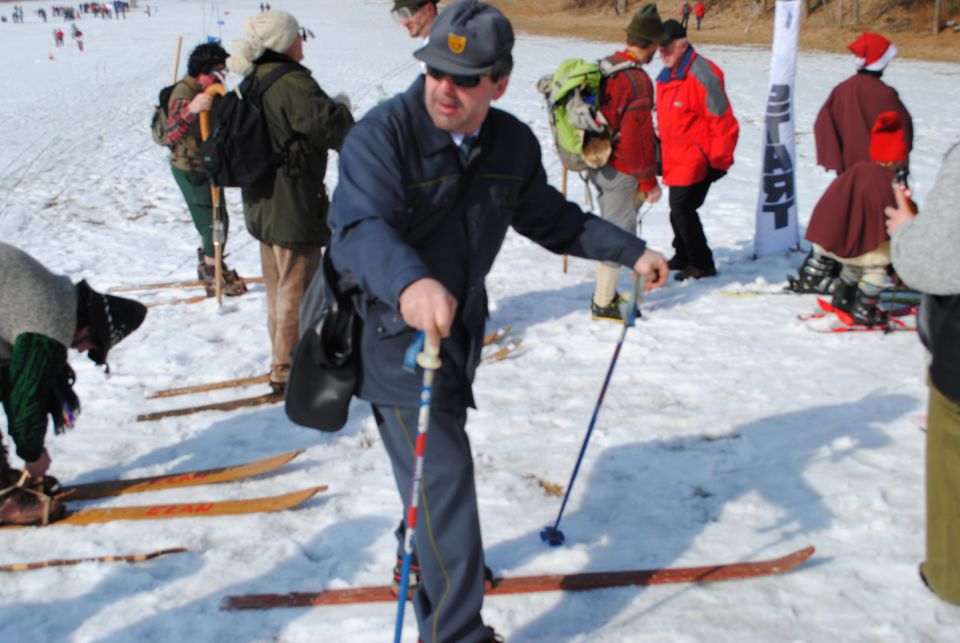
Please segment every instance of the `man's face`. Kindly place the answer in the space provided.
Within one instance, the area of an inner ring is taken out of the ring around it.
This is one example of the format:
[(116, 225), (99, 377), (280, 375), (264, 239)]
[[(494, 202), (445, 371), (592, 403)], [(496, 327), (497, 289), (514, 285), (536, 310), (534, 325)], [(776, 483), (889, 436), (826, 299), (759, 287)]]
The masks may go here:
[[(492, 101), (500, 98), (506, 90), (510, 76), (502, 78), (494, 83), (488, 74), (483, 75), (475, 87), (460, 87), (454, 83), (455, 78), (428, 68), (425, 85), (425, 105), (433, 123), (441, 130), (466, 134), (471, 134), (478, 130), (486, 117)], [(440, 79), (434, 76), (440, 74)]]
[(652, 43), (645, 48), (638, 48), (637, 57), (641, 65), (649, 64), (658, 50), (658, 46), (656, 43)]
[(296, 62), (302, 61), (304, 57), (302, 48), (303, 42), (301, 35), (297, 35), (294, 41), (288, 49), (286, 53), (287, 56)]
[(403, 15), (399, 18), (400, 24), (406, 27), (411, 37), (425, 37), (429, 34), (429, 30), (436, 13), (436, 6), (431, 2), (427, 2), (411, 14), (409, 18)]
[(672, 70), (677, 68), (682, 57), (688, 47), (688, 41), (682, 38), (673, 41), (668, 44), (659, 48), (660, 57), (664, 66)]

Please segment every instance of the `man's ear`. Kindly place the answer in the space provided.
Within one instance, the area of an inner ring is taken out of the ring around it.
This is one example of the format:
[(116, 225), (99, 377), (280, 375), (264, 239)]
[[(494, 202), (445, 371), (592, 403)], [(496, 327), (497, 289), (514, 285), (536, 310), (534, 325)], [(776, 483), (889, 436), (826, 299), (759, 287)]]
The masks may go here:
[(495, 91), (492, 100), (497, 100), (502, 97), (508, 86), (510, 77), (511, 76), (507, 75), (495, 82)]

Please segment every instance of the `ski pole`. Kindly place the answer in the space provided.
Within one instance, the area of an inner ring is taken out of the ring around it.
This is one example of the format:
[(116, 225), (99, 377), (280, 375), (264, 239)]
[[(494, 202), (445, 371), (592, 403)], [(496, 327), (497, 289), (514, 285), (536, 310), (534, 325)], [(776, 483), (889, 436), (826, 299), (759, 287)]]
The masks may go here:
[[(215, 290), (218, 306), (222, 306), (223, 291), (222, 287), (223, 278), (222, 269), (223, 246), (225, 243), (225, 233), (222, 208), (221, 189), (211, 181), (212, 229), (212, 238), (215, 254)], [(201, 140), (206, 141), (210, 135), (209, 115), (208, 111), (201, 111), (200, 118)], [(203, 92), (211, 96), (217, 94), (222, 96), (226, 94), (226, 89), (221, 83), (214, 83)]]
[(416, 363), (424, 369), (420, 400), (418, 423), (418, 434), (415, 449), (415, 458), (411, 486), (410, 497), (404, 536), (404, 554), (398, 598), (398, 607), (394, 643), (400, 643), (401, 639), (408, 588), (416, 525), (419, 494), (422, 483), (426, 437), (429, 424), (432, 389), (435, 371), (440, 367), (439, 347), (424, 341), (424, 349), (416, 356)]
[(562, 545), (565, 539), (564, 535), (559, 529), (559, 525), (584, 456), (611, 378), (626, 335), (627, 329), (635, 324), (636, 304), (641, 299), (644, 286), (644, 278), (637, 276), (627, 302), (628, 309), (619, 340), (616, 346), (601, 389), (584, 439), (555, 523), (551, 526), (545, 527), (540, 534), (542, 540), (552, 546)]

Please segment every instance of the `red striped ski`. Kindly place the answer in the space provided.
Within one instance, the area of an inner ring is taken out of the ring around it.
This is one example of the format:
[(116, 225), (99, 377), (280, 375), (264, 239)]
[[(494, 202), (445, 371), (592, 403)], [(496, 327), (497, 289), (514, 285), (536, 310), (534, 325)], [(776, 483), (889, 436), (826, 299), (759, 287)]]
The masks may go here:
[[(815, 550), (812, 545), (781, 557), (759, 561), (688, 567), (664, 568), (630, 571), (531, 576), (495, 579), (487, 586), (486, 595), (491, 596), (509, 594), (555, 591), (582, 591), (596, 589), (678, 583), (698, 583), (751, 578), (785, 573), (795, 569), (811, 557)], [(315, 592), (301, 592), (286, 594), (255, 594), (226, 596), (221, 605), (223, 610), (257, 610), (290, 607), (303, 607), (380, 602), (396, 602), (396, 596), (388, 585), (364, 588), (332, 589)]]

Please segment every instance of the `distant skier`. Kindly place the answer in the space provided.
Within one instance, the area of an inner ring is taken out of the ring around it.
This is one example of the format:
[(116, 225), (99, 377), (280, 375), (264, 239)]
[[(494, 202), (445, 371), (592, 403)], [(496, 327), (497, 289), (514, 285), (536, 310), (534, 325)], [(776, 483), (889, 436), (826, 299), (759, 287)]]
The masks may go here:
[(687, 28), (690, 15), (692, 9), (689, 1), (685, 1), (682, 6), (681, 13), (681, 26), (685, 29)]
[(54, 29), (53, 34), (55, 39), (55, 43), (56, 47), (64, 47), (64, 33), (61, 29), (57, 28), (58, 29)]
[(698, 31), (701, 30), (701, 22), (706, 12), (705, 4), (702, 0), (698, 0), (698, 2), (696, 3), (694, 11), (696, 19), (696, 28)]
[(884, 69), (897, 53), (896, 47), (884, 37), (876, 33), (865, 32), (847, 47), (856, 57), (857, 73), (835, 87), (818, 113), (814, 126), (814, 132), (817, 154), (817, 163), (827, 169), (841, 173), (858, 161), (870, 160), (870, 138), (871, 128), (880, 114), (889, 111), (896, 111), (901, 119), (908, 152), (912, 149), (913, 135), (913, 123), (910, 113), (901, 101), (898, 92), (881, 80)]

